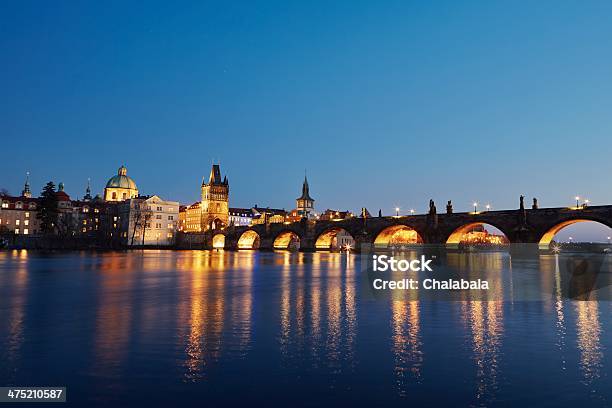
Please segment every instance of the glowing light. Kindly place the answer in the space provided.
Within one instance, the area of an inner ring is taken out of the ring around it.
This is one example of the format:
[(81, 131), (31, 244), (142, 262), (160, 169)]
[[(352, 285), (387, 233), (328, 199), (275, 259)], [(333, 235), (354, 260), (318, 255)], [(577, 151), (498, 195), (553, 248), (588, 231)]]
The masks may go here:
[(412, 209), (410, 211), (411, 215), (414, 215), (415, 211), (416, 210)]
[(396, 215), (396, 216), (400, 216), (399, 215), (400, 208), (399, 207), (395, 207)]

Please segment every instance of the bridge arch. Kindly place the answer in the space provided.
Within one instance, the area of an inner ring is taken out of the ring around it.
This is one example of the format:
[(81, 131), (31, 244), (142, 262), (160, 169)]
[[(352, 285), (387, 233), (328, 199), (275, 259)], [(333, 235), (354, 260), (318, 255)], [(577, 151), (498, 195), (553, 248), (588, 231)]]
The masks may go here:
[(344, 248), (354, 248), (355, 244), (355, 241), (352, 235), (346, 229), (339, 227), (332, 227), (325, 230), (318, 235), (315, 241), (315, 249), (320, 250), (341, 250)]
[(419, 244), (424, 242), (420, 234), (414, 228), (401, 224), (389, 226), (380, 231), (376, 236), (374, 243), (377, 246), (391, 246), (396, 245)]
[(289, 230), (285, 230), (277, 234), (273, 242), (273, 249), (299, 249), (300, 245), (300, 236), (296, 232)]
[(256, 231), (252, 230), (248, 230), (243, 232), (238, 240), (237, 247), (239, 249), (258, 249), (260, 245), (260, 236)]
[(212, 245), (213, 249), (224, 249), (225, 247), (225, 239), (226, 239), (225, 235), (218, 233), (220, 234), (215, 234), (212, 239)]
[(556, 235), (563, 229), (569, 226), (574, 224), (587, 222), (595, 223), (606, 226), (612, 229), (612, 222), (609, 223), (601, 220), (592, 219), (584, 218), (579, 218), (575, 219), (571, 219), (560, 222), (547, 229), (541, 236), (538, 243), (540, 249), (548, 249), (550, 244)]
[[(467, 241), (486, 243), (494, 245), (504, 245), (509, 243), (510, 241), (507, 234), (503, 230), (492, 224), (485, 222), (473, 222), (461, 226), (455, 229), (448, 237), (445, 242), (448, 245), (458, 245)], [(496, 234), (490, 234), (485, 227), (487, 225), (502, 233), (502, 235)]]

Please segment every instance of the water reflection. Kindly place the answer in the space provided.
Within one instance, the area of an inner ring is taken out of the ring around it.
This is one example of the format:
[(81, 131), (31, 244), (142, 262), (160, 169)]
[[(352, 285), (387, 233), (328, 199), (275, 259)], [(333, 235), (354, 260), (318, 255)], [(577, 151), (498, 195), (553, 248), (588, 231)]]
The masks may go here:
[(97, 303), (94, 334), (94, 354), (92, 372), (103, 372), (108, 376), (116, 376), (120, 374), (123, 365), (127, 354), (133, 315), (133, 304), (131, 296), (127, 295), (133, 290), (135, 269), (137, 269), (136, 263), (141, 260), (136, 257), (127, 257), (119, 255), (113, 255), (102, 258), (97, 284)]
[(576, 330), (577, 328), (577, 344), (580, 355), (580, 370), (583, 377), (583, 381), (587, 384), (600, 377), (603, 355), (600, 344), (601, 338), (601, 329), (599, 321), (599, 306), (597, 301), (574, 301), (574, 308), (577, 315)]
[(279, 347), (286, 364), (293, 366), (304, 362), (295, 359), (308, 349), (312, 367), (319, 367), (322, 362), (336, 374), (340, 372), (344, 364), (354, 365), (354, 345), (357, 327), (357, 313), (354, 271), (345, 254), (332, 253), (296, 254), (287, 252), (279, 254), (282, 258), (279, 307), (280, 313)]
[(188, 382), (196, 382), (206, 378), (210, 366), (220, 360), (224, 351), (224, 343), (226, 343), (228, 358), (242, 358), (250, 348), (252, 328), (252, 315), (253, 301), (252, 297), (253, 271), (255, 252), (228, 253), (223, 251), (215, 252), (197, 251), (192, 258), (178, 266), (179, 281), (177, 296), (181, 299), (177, 317), (179, 333), (187, 333), (179, 336), (179, 340), (184, 346), (185, 353), (184, 368), (184, 380)]
[(460, 314), (462, 322), (466, 325), (469, 335), (468, 341), (472, 349), (472, 359), (476, 367), (475, 376), (476, 387), (474, 397), (477, 405), (489, 405), (495, 401), (499, 390), (498, 382), (501, 350), (504, 331), (504, 289), (502, 283), (505, 269), (510, 270), (510, 259), (507, 253), (499, 252), (487, 253), (459, 254), (463, 256), (452, 256), (451, 260), (459, 270), (470, 276), (482, 276), (484, 270), (487, 279), (492, 282), (491, 289), (481, 296), (482, 300), (471, 300), (460, 302)]
[(9, 296), (0, 296), (0, 324), (2, 328), (2, 332), (6, 332), (6, 336), (0, 336), (2, 347), (0, 354), (6, 363), (2, 365), (2, 370), (5, 374), (7, 378), (6, 384), (12, 384), (14, 380), (14, 374), (21, 360), (21, 352), (24, 340), (24, 332), (26, 315), (25, 310), (28, 297), (28, 252), (25, 250), (14, 250), (10, 252), (0, 252), (0, 263), (9, 262), (14, 266), (10, 269), (10, 273), (4, 273), (0, 274), (0, 285), (4, 287), (10, 287), (14, 289)]
[[(575, 395), (594, 395), (605, 398), (610, 388), (605, 351), (610, 346), (604, 332), (610, 325), (609, 304), (602, 301), (567, 301), (562, 292), (564, 285), (558, 257), (548, 256), (512, 262), (507, 254), (449, 254), (445, 259), (467, 277), (481, 277), (484, 269), (489, 279), (498, 283), (484, 298), (443, 303), (419, 298), (419, 292), (401, 291), (391, 301), (362, 299), (359, 257), (352, 255), (329, 253), (194, 251), (142, 251), (96, 254), (65, 254), (46, 257), (25, 252), (0, 252), (0, 383), (31, 383), (35, 372), (43, 377), (48, 367), (62, 367), (62, 356), (44, 350), (66, 348), (64, 338), (70, 338), (70, 367), (60, 373), (68, 382), (80, 380), (69, 372), (87, 373), (92, 388), (113, 391), (119, 396), (140, 381), (177, 384), (204, 397), (221, 388), (247, 389), (254, 385), (264, 393), (279, 392), (275, 380), (284, 379), (283, 386), (299, 387), (305, 380), (314, 391), (342, 392), (360, 387), (380, 396), (381, 405), (410, 397), (422, 403), (450, 370), (464, 379), (456, 405), (494, 405), (502, 401), (514, 402), (512, 393), (524, 394), (525, 366), (533, 367), (539, 379)], [(530, 281), (539, 293), (548, 293), (549, 300), (511, 303), (512, 278)], [(40, 339), (39, 333), (48, 333), (47, 317), (61, 317), (49, 338)], [(526, 350), (534, 353), (511, 353), (506, 350)], [(64, 296), (61, 302), (48, 301)]]
[(392, 349), (395, 361), (394, 366), (394, 371), (398, 393), (402, 397), (408, 396), (407, 387), (412, 381), (419, 383), (421, 379), (421, 370), (423, 362), (422, 342), (420, 335), (420, 305), (419, 301), (403, 301), (395, 299), (391, 301), (392, 315)]

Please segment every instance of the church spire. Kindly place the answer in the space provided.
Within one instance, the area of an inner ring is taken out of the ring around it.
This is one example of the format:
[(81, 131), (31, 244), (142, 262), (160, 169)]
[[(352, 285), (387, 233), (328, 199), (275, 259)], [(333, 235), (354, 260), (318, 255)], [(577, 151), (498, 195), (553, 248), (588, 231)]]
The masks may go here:
[(24, 188), (21, 195), (24, 197), (29, 198), (33, 197), (32, 196), (30, 188), (29, 179), (29, 172), (30, 171), (26, 172), (26, 179), (25, 181)]
[(92, 199), (91, 195), (90, 182), (90, 178), (88, 178), (87, 184), (86, 193), (83, 199), (86, 201), (90, 201)]

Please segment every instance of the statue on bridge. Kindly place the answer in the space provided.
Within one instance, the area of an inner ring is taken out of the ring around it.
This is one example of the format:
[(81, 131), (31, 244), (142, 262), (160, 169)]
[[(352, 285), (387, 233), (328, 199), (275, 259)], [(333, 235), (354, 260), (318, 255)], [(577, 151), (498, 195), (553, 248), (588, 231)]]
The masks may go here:
[(430, 199), (429, 204), (429, 214), (431, 215), (435, 215), (437, 211), (436, 212), (436, 207), (434, 202), (433, 199)]
[(534, 210), (539, 208), (538, 206), (538, 202), (537, 198), (534, 197), (533, 200), (532, 209), (534, 209)]
[(519, 224), (522, 229), (526, 228), (527, 222), (527, 216), (524, 203), (524, 197), (522, 194), (520, 197), (520, 202), (519, 217), (518, 215), (519, 220)]
[(448, 200), (447, 202), (446, 209), (446, 213), (448, 214), (452, 214), (453, 212), (453, 206), (451, 200)]

